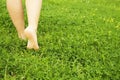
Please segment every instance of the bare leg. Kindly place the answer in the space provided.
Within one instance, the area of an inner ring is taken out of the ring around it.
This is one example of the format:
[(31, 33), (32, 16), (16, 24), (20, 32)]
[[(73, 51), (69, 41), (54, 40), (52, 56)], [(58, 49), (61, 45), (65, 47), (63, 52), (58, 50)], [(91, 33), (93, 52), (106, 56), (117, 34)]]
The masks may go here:
[(15, 26), (18, 33), (19, 38), (24, 39), (25, 38), (24, 35), (24, 17), (22, 5), (22, 0), (7, 0), (7, 8), (13, 23)]
[(26, 0), (26, 4), (28, 19), (28, 26), (25, 30), (25, 34), (28, 39), (28, 43), (27, 47), (28, 49), (32, 49), (32, 48), (36, 50), (36, 49), (40, 49), (39, 48), (37, 40), (37, 30), (38, 24), (40, 13), (41, 6), (42, 4), (42, 0)]

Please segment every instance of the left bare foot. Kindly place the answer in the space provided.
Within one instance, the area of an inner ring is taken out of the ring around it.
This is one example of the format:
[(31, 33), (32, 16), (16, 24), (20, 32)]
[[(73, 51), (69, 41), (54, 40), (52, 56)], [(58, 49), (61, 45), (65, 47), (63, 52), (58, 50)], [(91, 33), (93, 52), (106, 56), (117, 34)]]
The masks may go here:
[(27, 39), (26, 38), (24, 32), (22, 33), (18, 33), (18, 37), (23, 40)]

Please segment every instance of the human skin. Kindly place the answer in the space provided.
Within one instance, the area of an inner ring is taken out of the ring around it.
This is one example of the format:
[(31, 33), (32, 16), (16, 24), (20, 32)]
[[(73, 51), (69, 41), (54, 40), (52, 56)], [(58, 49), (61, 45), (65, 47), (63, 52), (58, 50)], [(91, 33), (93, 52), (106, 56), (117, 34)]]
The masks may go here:
[(23, 39), (27, 38), (28, 40), (27, 47), (28, 49), (32, 49), (36, 50), (39, 49), (38, 43), (37, 40), (37, 32), (38, 24), (40, 13), (41, 8), (42, 4), (42, 0), (26, 0), (27, 18), (28, 16), (28, 28), (27, 26), (25, 30), (24, 15), (22, 4), (22, 0), (7, 0), (7, 7), (8, 11), (13, 23), (14, 24), (16, 29), (18, 33), (19, 38)]

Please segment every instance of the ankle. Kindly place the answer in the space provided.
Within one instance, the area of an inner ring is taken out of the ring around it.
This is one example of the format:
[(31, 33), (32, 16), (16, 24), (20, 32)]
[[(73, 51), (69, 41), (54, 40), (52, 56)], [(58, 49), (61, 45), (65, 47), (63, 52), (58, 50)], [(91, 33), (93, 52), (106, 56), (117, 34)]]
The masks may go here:
[(26, 27), (32, 30), (37, 31), (37, 26), (32, 26), (28, 25), (30, 26)]

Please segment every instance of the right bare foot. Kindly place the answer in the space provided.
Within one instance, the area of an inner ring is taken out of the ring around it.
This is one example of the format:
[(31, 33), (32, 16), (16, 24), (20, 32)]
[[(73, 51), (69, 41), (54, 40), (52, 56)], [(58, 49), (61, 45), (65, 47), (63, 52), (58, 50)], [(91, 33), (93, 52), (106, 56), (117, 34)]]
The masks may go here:
[(26, 37), (28, 40), (27, 48), (30, 49), (38, 50), (39, 48), (37, 40), (37, 35), (35, 30), (29, 27), (27, 27), (24, 32)]

